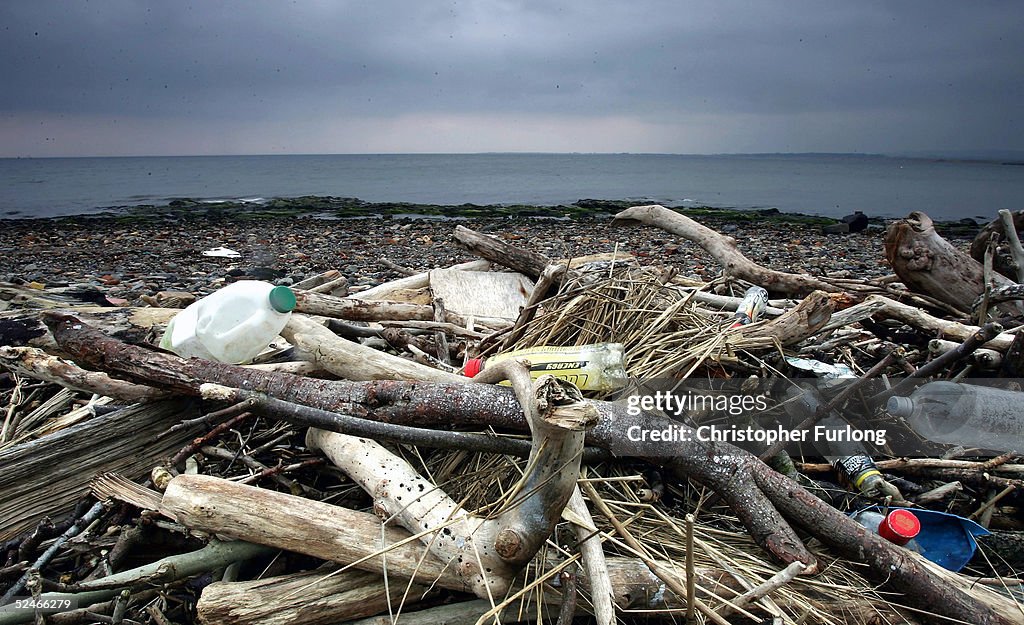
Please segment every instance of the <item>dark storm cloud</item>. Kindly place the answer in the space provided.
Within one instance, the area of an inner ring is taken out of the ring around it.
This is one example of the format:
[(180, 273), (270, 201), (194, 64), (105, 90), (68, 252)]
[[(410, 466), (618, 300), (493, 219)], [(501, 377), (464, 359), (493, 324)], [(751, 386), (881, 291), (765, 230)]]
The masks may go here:
[[(1019, 110), (1024, 92), (1024, 12), (1017, 3), (905, 2), (577, 2), (244, 2), (148, 3), (123, 1), (58, 3), (6, 2), (0, 5), (0, 116), (9, 121), (84, 116), (133, 119), (143, 129), (147, 119), (165, 123), (302, 123), (344, 115), (383, 120), (404, 115), (483, 115), (613, 117), (649, 124), (674, 124), (706, 116), (726, 125), (789, 124), (791, 133), (814, 132), (814, 124), (801, 128), (801, 116), (827, 116), (838, 148), (856, 143), (870, 119), (893, 126), (891, 133), (911, 149), (940, 141), (957, 146), (1024, 148)], [(912, 117), (936, 135), (898, 137), (916, 131), (904, 122)], [(763, 150), (782, 140), (767, 133)]]

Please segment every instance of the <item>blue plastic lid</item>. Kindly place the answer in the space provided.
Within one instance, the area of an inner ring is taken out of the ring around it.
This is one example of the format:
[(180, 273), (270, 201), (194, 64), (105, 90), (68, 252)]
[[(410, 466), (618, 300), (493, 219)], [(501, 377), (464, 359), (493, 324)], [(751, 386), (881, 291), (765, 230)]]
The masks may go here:
[(297, 304), (295, 293), (288, 286), (275, 286), (271, 291), (269, 295), (269, 301), (273, 309), (280, 313), (287, 313), (293, 311)]

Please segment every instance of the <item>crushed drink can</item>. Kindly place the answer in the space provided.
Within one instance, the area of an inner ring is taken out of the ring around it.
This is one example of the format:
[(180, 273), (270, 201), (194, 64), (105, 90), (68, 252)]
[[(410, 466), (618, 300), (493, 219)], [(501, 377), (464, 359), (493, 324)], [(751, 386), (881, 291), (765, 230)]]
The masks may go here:
[(737, 307), (735, 315), (735, 320), (729, 328), (733, 328), (744, 325), (757, 321), (760, 317), (768, 303), (768, 293), (766, 289), (758, 286), (752, 286), (746, 292), (743, 299)]

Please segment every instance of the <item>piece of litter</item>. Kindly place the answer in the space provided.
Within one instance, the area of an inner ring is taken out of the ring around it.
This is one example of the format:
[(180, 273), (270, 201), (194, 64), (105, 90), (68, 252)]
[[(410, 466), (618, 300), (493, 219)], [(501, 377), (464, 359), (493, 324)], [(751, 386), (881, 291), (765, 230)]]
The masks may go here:
[(202, 252), (202, 256), (211, 257), (236, 258), (242, 256), (239, 252), (223, 247), (220, 247)]

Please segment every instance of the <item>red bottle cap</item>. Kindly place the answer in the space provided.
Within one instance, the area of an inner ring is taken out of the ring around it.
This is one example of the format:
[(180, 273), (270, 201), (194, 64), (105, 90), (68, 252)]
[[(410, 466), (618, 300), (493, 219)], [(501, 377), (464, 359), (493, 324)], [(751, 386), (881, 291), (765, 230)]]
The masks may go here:
[(467, 361), (463, 369), (463, 375), (467, 377), (475, 377), (483, 368), (484, 359), (480, 358), (472, 358)]
[(878, 535), (896, 544), (904, 545), (919, 534), (921, 527), (920, 521), (910, 510), (902, 509), (896, 509), (891, 511), (879, 525)]

